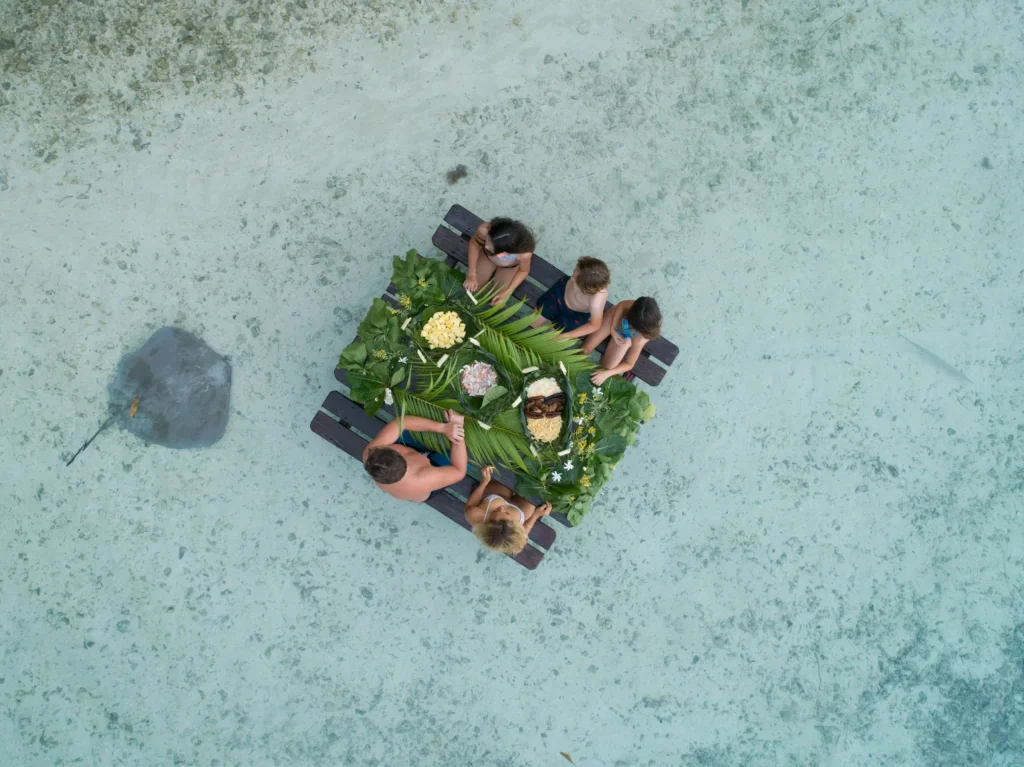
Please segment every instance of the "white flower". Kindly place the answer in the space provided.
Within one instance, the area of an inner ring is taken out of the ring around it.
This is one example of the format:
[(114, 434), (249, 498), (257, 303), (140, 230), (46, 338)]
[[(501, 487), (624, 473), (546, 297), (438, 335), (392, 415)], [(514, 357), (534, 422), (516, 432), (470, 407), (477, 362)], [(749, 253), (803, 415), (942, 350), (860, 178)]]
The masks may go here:
[(572, 449), (574, 445), (574, 443), (571, 439), (568, 443), (567, 447), (570, 449)]
[(394, 401), (392, 391), (390, 388), (386, 388), (385, 391), (384, 401), (386, 405), (392, 405)]
[(551, 475), (551, 477), (553, 481), (557, 482), (561, 481), (562, 477), (561, 473), (557, 472), (558, 471), (553, 471)]
[(403, 356), (398, 359), (399, 363), (404, 364), (408, 363), (408, 358)]
[(564, 466), (565, 470), (569, 471), (573, 469), (574, 465), (571, 459), (565, 462)]
[(593, 395), (592, 395), (594, 399), (600, 399), (603, 395), (603, 390), (599, 388), (598, 388), (594, 390)]

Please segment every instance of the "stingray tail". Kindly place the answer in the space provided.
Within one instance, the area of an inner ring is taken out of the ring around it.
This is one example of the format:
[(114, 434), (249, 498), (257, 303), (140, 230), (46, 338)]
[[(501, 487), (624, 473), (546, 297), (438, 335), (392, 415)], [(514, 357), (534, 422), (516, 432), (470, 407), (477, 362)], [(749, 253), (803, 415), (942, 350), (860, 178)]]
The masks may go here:
[(112, 424), (118, 415), (116, 414), (109, 417), (98, 429), (78, 450), (67, 462), (65, 466), (70, 466), (78, 456), (94, 441), (96, 437)]

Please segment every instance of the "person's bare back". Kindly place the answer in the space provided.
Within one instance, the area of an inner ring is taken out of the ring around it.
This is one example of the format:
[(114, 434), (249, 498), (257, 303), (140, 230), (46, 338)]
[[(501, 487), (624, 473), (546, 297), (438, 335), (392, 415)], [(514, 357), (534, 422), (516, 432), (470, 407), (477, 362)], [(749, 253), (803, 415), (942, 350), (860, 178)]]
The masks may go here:
[(387, 424), (367, 446), (363, 454), (364, 467), (379, 488), (398, 499), (419, 502), (427, 501), (432, 494), (459, 481), (465, 476), (468, 464), (468, 456), (464, 440), (463, 417), (451, 410), (446, 413), (448, 423), (441, 423), (408, 415), (404, 418), (403, 425), (409, 432), (431, 432), (444, 434), (452, 444), (450, 466), (435, 466), (421, 452), (398, 441), (401, 437), (396, 420)]
[(573, 311), (595, 315), (600, 319), (608, 299), (608, 292), (607, 287), (593, 294), (587, 294), (582, 291), (577, 283), (575, 272), (566, 285), (565, 298), (566, 306)]

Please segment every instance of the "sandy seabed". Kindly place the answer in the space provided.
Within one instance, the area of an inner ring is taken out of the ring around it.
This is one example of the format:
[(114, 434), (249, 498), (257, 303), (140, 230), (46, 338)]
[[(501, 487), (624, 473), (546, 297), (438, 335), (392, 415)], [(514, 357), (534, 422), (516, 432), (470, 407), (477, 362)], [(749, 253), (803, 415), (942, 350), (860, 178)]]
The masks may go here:
[[(0, 3), (0, 747), (5, 765), (563, 765), (562, 750), (583, 766), (1024, 765), (1024, 336), (1022, 11), (1006, 1), (612, 3), (246, 1)], [(652, 397), (659, 409), (581, 529), (560, 529), (556, 546), (534, 573), (482, 552), (472, 537), (434, 512), (377, 493), (356, 463), (308, 431), (343, 346), (390, 272), (390, 257), (413, 246), (429, 254), (432, 230), (455, 201), (484, 216), (512, 214), (536, 227), (542, 254), (566, 268), (582, 253), (603, 257), (613, 268), (613, 297), (658, 296), (681, 357)], [(68, 469), (63, 463), (105, 416), (107, 385), (120, 358), (164, 324), (184, 327), (233, 360), (233, 407), (226, 437), (206, 452), (148, 448), (124, 431), (107, 432)], [(445, 174), (461, 163), (469, 175), (450, 186)]]

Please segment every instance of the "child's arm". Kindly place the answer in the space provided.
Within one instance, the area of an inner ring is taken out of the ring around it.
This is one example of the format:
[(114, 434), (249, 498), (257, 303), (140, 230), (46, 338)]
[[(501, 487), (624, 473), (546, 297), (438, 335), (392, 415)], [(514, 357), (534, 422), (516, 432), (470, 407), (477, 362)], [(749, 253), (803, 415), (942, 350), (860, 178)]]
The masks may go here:
[(535, 507), (529, 518), (525, 521), (524, 526), (525, 531), (529, 534), (538, 519), (544, 516), (550, 515), (552, 508), (551, 503), (545, 503)]
[(482, 468), (481, 473), (482, 478), (480, 482), (467, 499), (465, 506), (465, 514), (467, 521), (471, 524), (477, 524), (482, 521), (483, 515), (483, 511), (481, 505), (484, 494), (489, 483), (494, 469), (491, 465)]
[(615, 305), (610, 315), (603, 315), (602, 326), (586, 338), (583, 345), (583, 351), (588, 354), (594, 351), (601, 342), (610, 338), (623, 314), (625, 310), (624, 307), (625, 302), (621, 302)]
[(477, 267), (480, 260), (483, 256), (483, 244), (485, 243), (488, 232), (488, 225), (482, 222), (468, 244), (468, 270), (467, 278), (464, 282), (464, 286), (471, 292), (478, 290), (480, 286), (477, 280)]
[(491, 302), (492, 305), (499, 305), (504, 303), (511, 296), (515, 289), (525, 281), (529, 273), (532, 257), (532, 253), (527, 254), (519, 254), (518, 269), (507, 287), (494, 297)]
[(603, 320), (605, 303), (606, 303), (606, 293), (603, 291), (596, 295), (590, 306), (590, 317), (589, 321), (575, 330), (562, 333), (563, 338), (582, 338), (592, 333), (600, 328)]
[(649, 339), (641, 335), (636, 335), (630, 341), (630, 348), (624, 360), (618, 365), (610, 369), (599, 371), (592, 375), (592, 380), (595, 385), (600, 386), (609, 378), (615, 375), (619, 375), (632, 370), (643, 348)]

